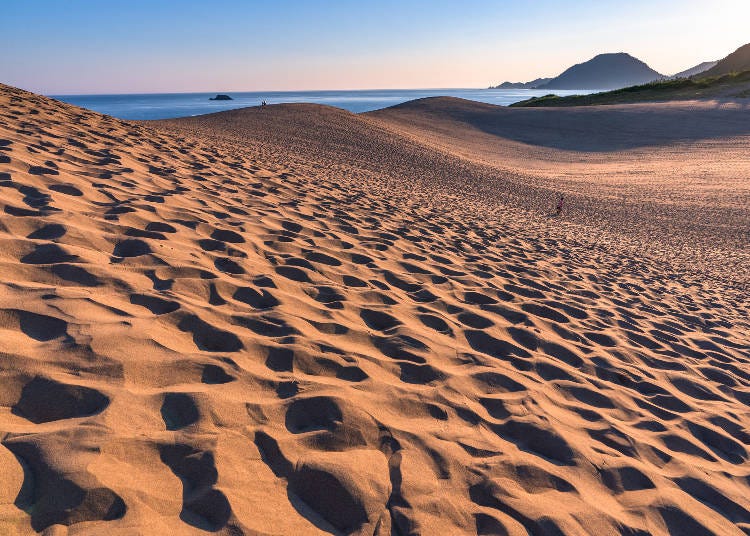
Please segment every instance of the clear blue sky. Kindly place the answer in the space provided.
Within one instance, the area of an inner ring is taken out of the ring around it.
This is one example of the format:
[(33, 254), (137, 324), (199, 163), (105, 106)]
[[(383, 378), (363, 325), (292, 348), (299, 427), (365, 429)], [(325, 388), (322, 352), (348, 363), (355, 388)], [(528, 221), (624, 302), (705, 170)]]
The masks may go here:
[(482, 87), (505, 80), (520, 81), (559, 74), (565, 68), (602, 52), (630, 52), (661, 72), (671, 74), (705, 60), (718, 59), (750, 40), (750, 0), (695, 1), (691, 0), (541, 0), (533, 1), (469, 0), (301, 1), (179, 0), (0, 0), (0, 82), (47, 94), (384, 88)]

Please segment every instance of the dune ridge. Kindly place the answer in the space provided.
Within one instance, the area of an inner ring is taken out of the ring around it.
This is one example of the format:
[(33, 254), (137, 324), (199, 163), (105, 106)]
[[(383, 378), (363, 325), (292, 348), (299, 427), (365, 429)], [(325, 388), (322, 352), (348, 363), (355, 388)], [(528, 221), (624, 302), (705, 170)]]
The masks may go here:
[[(0, 85), (0, 229), (2, 364), (0, 523), (3, 533), (120, 534), (349, 534), (744, 534), (750, 532), (750, 414), (748, 295), (740, 277), (723, 279), (704, 265), (678, 271), (657, 256), (635, 256), (619, 239), (591, 241), (583, 231), (593, 210), (559, 221), (543, 214), (552, 188), (543, 177), (499, 170), (475, 157), (441, 151), (442, 134), (425, 141), (412, 129), (368, 117), (317, 120), (298, 106), (153, 124), (124, 122)], [(742, 254), (729, 228), (717, 247)], [(278, 116), (243, 119), (233, 132), (232, 117), (267, 112)], [(679, 265), (680, 256), (665, 247), (664, 255)], [(496, 175), (489, 187), (477, 169)], [(526, 195), (529, 206), (512, 203)]]

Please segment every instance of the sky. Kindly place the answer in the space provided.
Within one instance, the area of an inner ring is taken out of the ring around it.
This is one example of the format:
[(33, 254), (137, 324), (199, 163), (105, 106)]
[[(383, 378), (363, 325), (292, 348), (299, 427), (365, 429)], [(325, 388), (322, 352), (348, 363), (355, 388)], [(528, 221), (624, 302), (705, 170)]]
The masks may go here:
[(507, 1), (503, 0), (298, 0), (0, 0), (0, 82), (49, 95), (71, 94), (342, 89), (479, 88), (507, 80), (520, 81), (560, 74), (565, 68), (604, 52), (629, 52), (663, 74), (673, 74), (701, 62), (722, 58), (750, 40), (747, 22), (750, 18), (750, 0), (580, 0)]

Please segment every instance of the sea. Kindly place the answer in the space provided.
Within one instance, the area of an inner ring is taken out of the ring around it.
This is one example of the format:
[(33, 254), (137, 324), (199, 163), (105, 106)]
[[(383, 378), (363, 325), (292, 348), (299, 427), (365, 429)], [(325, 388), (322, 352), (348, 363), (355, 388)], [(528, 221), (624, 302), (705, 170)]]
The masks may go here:
[[(449, 96), (504, 106), (529, 98), (549, 94), (551, 90), (495, 89), (410, 89), (406, 90), (381, 90), (291, 91), (192, 93), (71, 95), (50, 95), (54, 99), (122, 119), (135, 120), (163, 119), (198, 115), (251, 106), (259, 106), (263, 100), (269, 104), (288, 103), (313, 103), (333, 106), (357, 113), (390, 107), (414, 99), (438, 96)], [(591, 93), (595, 90), (555, 90), (555, 95), (565, 95)], [(229, 101), (208, 100), (219, 93), (229, 94), (233, 100)]]

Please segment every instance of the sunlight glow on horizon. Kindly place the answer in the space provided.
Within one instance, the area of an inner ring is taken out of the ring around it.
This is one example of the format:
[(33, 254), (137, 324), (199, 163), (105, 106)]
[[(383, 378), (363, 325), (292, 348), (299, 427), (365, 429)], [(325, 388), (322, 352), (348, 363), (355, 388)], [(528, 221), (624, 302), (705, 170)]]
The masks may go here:
[(484, 87), (504, 81), (525, 81), (544, 76), (556, 76), (566, 68), (604, 52), (629, 52), (663, 74), (672, 74), (707, 60), (719, 60), (750, 40), (746, 23), (750, 18), (750, 1), (730, 0), (718, 2), (665, 0), (621, 2), (584, 0), (576, 2), (545, 0), (527, 6), (526, 2), (466, 0), (462, 2), (412, 0), (351, 3), (342, 0), (314, 3), (283, 0), (270, 4), (236, 0), (161, 2), (102, 3), (98, 1), (4, 0), (0, 28), (4, 50), (0, 58), (0, 82), (48, 94), (120, 93), (343, 89)]

